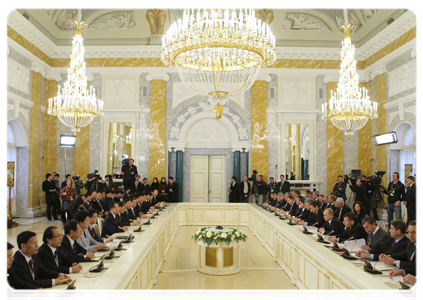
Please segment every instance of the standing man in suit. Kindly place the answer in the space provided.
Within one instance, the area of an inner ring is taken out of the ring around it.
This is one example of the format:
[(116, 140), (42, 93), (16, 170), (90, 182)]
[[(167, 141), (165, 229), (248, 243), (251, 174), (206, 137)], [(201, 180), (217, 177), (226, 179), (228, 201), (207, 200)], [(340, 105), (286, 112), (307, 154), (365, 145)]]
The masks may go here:
[(140, 180), (140, 175), (136, 175), (135, 177), (134, 188), (133, 186), (133, 191), (135, 194), (136, 195), (141, 195), (141, 194), (143, 190), (143, 185), (141, 181)]
[(290, 184), (287, 180), (286, 182), (284, 175), (281, 175), (280, 177), (281, 181), (278, 183), (277, 188), (278, 192), (280, 192), (284, 194), (288, 192), (289, 194), (290, 190)]
[(379, 257), (382, 253), (386, 255), (391, 255), (402, 252), (407, 246), (410, 241), (405, 235), (407, 227), (405, 223), (400, 220), (396, 220), (391, 223), (391, 227), (389, 231), (391, 236), (383, 249), (372, 249), (367, 251), (363, 250), (356, 251), (356, 256), (366, 259), (370, 259), (378, 261)]
[(342, 198), (338, 198), (335, 202), (336, 211), (335, 212), (335, 218), (338, 218), (342, 223), (345, 214), (351, 212), (351, 208), (347, 205), (345, 205), (344, 201)]
[(57, 191), (55, 183), (53, 181), (51, 172), (46, 174), (46, 179), (42, 184), (42, 189), (45, 194), (46, 201), (47, 207), (46, 213), (47, 217), (48, 220), (51, 221), (51, 215), (50, 210), (54, 211), (52, 212), (54, 220), (59, 220), (57, 217), (57, 211), (59, 203), (57, 199)]
[(150, 193), (151, 189), (150, 185), (148, 184), (148, 180), (147, 178), (143, 178), (143, 194), (146, 195)]
[(345, 214), (343, 222), (346, 228), (346, 229), (343, 233), (336, 236), (330, 236), (329, 235), (328, 240), (332, 242), (343, 242), (347, 240), (352, 238), (355, 239), (359, 239), (364, 238), (366, 241), (367, 237), (367, 233), (363, 227), (358, 221), (354, 213), (352, 212), (348, 212), (350, 213)]
[(347, 199), (345, 191), (346, 191), (346, 184), (343, 180), (343, 176), (339, 174), (337, 182), (334, 187), (333, 190), (333, 191), (337, 197), (340, 197), (344, 199), (345, 202)]
[(380, 255), (379, 259), (387, 265), (394, 265), (401, 270), (394, 270), (389, 273), (390, 276), (399, 275), (403, 275), (410, 274), (416, 276), (416, 220), (410, 222), (408, 229), (410, 243), (408, 243), (407, 248), (401, 252), (393, 254), (391, 257), (387, 258), (385, 254)]
[(407, 191), (405, 195), (405, 199), (403, 202), (406, 206), (407, 208), (408, 224), (412, 221), (416, 219), (416, 187), (414, 181), (414, 177), (412, 176), (408, 176), (407, 178), (407, 182), (409, 185), (407, 189)]
[(129, 229), (125, 226), (123, 227), (119, 226), (119, 221), (117, 217), (119, 212), (119, 204), (116, 202), (112, 202), (109, 206), (109, 213), (103, 223), (102, 233), (102, 237), (106, 237), (108, 235), (110, 236), (117, 232), (124, 232), (128, 230)]
[(229, 189), (228, 187), (229, 195), (229, 202), (232, 203), (237, 203), (239, 200), (239, 185), (235, 176), (234, 175), (231, 179), (231, 183)]
[(344, 231), (344, 227), (342, 222), (338, 219), (334, 218), (335, 214), (333, 210), (329, 208), (329, 209), (324, 210), (323, 216), (325, 220), (325, 223), (319, 228), (319, 232), (325, 235), (339, 235), (343, 233)]
[(122, 166), (121, 171), (122, 172), (124, 173), (122, 182), (124, 185), (125, 190), (126, 190), (133, 187), (135, 182), (135, 176), (138, 175), (137, 167), (132, 163), (134, 163), (134, 159), (130, 158), (132, 159), (129, 159), (129, 163)]
[(22, 231), (17, 237), (17, 241), (19, 249), (13, 256), (14, 260), (12, 264), (12, 268), (17, 277), (18, 277), (28, 284), (38, 287), (45, 288), (51, 287), (55, 285), (67, 283), (71, 281), (71, 278), (66, 275), (49, 269), (42, 265), (38, 258), (35, 257), (38, 251), (38, 240), (35, 232), (27, 231)]
[(62, 253), (65, 258), (77, 262), (90, 261), (94, 257), (94, 253), (90, 252), (88, 253), (76, 240), (81, 236), (82, 230), (80, 226), (77, 221), (73, 220), (69, 220), (64, 227), (65, 234), (63, 237), (62, 243), (59, 249)]
[(352, 184), (350, 179), (349, 178), (348, 183), (350, 188), (355, 194), (355, 202), (362, 202), (364, 206), (366, 212), (369, 213), (370, 211), (370, 202), (368, 198), (367, 197), (366, 189), (364, 185), (362, 184), (361, 179), (357, 179), (355, 185)]
[(290, 172), (290, 176), (289, 180), (295, 180), (295, 176), (293, 172)]
[(46, 228), (43, 235), (43, 243), (38, 250), (37, 257), (42, 265), (49, 269), (57, 272), (66, 274), (75, 273), (79, 273), (82, 267), (79, 263), (74, 262), (68, 257), (65, 258), (58, 248), (61, 246), (63, 236), (59, 228), (52, 226)]
[(5, 255), (5, 261), (6, 275), (5, 277), (6, 281), (5, 288), (6, 296), (6, 300), (25, 300), (29, 299), (34, 300), (43, 300), (47, 298), (48, 294), (46, 290), (42, 288), (29, 284), (24, 281), (16, 275), (12, 268), (13, 258), (13, 246), (10, 242), (6, 242)]
[(270, 199), (271, 195), (272, 192), (276, 192), (277, 190), (277, 184), (272, 176), (271, 178), (270, 176), (269, 180), (269, 184), (267, 186), (267, 198)]
[(361, 247), (365, 252), (368, 255), (370, 250), (381, 252), (389, 241), (390, 237), (388, 233), (378, 226), (377, 227), (376, 221), (373, 217), (369, 216), (365, 216), (362, 221), (363, 226), (368, 234), (368, 238), (367, 239), (366, 244)]
[(169, 202), (174, 203), (178, 202), (178, 184), (175, 182), (174, 181), (172, 176), (170, 176), (168, 180), (169, 184), (168, 183), (169, 189), (168, 194)]
[(248, 203), (249, 201), (249, 197), (251, 190), (251, 186), (249, 181), (248, 180), (248, 176), (244, 176), (244, 182), (243, 180), (240, 184), (240, 202), (243, 203)]

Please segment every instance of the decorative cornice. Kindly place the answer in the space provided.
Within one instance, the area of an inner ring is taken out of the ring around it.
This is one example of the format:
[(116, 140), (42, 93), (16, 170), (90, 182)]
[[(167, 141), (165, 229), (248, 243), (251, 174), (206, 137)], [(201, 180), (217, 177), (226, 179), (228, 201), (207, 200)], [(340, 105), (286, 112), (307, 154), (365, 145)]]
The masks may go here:
[(356, 49), (356, 60), (365, 60), (392, 42), (396, 39), (403, 35), (416, 26), (416, 17), (414, 13), (410, 10), (409, 10), (385, 28), (379, 33), (359, 48)]
[(56, 80), (58, 82), (62, 80), (63, 79), (60, 75), (60, 74), (54, 72), (48, 71), (47, 71), (45, 75), (45, 78), (49, 80)]
[(155, 80), (162, 80), (167, 81), (171, 78), (170, 77), (167, 73), (159, 73), (153, 72), (155, 73), (149, 73), (146, 77), (146, 78), (148, 81)]
[(19, 102), (31, 108), (33, 106), (33, 102), (30, 100), (24, 98), (20, 96), (10, 92), (7, 92), (7, 98), (11, 99), (11, 100)]
[(263, 80), (267, 82), (270, 82), (271, 80), (271, 76), (267, 74), (261, 73), (259, 73), (256, 79), (257, 80)]
[(32, 71), (40, 73), (44, 78), (46, 74), (46, 70), (43, 67), (36, 63), (32, 63), (31, 68)]
[(373, 80), (374, 80), (375, 77), (379, 75), (385, 74), (387, 71), (386, 67), (387, 66), (383, 65), (381, 66), (377, 69), (376, 70), (371, 72), (370, 75), (370, 79)]
[(412, 58), (416, 57), (416, 55), (420, 53), (420, 44), (415, 46), (414, 46), (412, 51), (411, 49), (411, 56)]
[(416, 100), (417, 96), (416, 97), (416, 93), (412, 93), (412, 94), (407, 95), (396, 100), (388, 102), (384, 104), (384, 108), (387, 109), (394, 107), (403, 103), (405, 103), (409, 101)]

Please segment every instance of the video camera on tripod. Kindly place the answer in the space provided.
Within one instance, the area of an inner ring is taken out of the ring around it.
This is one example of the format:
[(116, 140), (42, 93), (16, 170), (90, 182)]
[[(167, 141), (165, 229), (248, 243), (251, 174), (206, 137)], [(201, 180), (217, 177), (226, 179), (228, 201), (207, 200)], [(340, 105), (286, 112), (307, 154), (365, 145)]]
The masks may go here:
[(255, 170), (254, 168), (253, 173), (250, 178), (247, 179), (250, 181), (251, 181), (255, 182), (257, 177), (257, 173), (258, 173), (256, 169)]
[(74, 176), (72, 176), (72, 181), (73, 179), (76, 193), (77, 198), (79, 195), (80, 197), (80, 190), (84, 188), (84, 184), (82, 180), (78, 180), (80, 179), (80, 176), (78, 175)]

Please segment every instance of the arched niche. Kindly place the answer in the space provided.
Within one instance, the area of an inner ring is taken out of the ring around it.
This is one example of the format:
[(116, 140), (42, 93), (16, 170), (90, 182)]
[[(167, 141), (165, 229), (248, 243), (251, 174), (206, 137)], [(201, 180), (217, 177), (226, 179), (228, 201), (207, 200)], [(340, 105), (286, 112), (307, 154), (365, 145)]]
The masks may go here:
[(13, 134), (13, 139), (14, 143), (13, 143), (15, 147), (27, 147), (28, 145), (26, 134), (22, 125), (19, 120), (15, 119), (12, 119), (7, 122), (8, 127), (8, 144), (9, 142), (9, 135)]

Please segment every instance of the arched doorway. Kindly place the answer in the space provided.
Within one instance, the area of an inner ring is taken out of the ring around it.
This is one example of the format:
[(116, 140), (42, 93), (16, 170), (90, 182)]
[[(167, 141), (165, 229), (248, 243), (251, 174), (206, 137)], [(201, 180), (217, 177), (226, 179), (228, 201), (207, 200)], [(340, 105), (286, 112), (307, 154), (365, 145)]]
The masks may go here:
[[(15, 162), (15, 177), (14, 186), (11, 191), (12, 199), (12, 216), (26, 217), (28, 204), (28, 146), (27, 137), (21, 123), (15, 119), (10, 119), (7, 124), (7, 161)], [(9, 190), (7, 190), (7, 200), (9, 196)]]
[(396, 131), (398, 138), (398, 143), (390, 145), (390, 176), (394, 172), (398, 172), (400, 175), (400, 181), (406, 184), (406, 177), (412, 175), (416, 174), (416, 148), (415, 131), (413, 127), (408, 123), (405, 122), (398, 125), (395, 131)]

